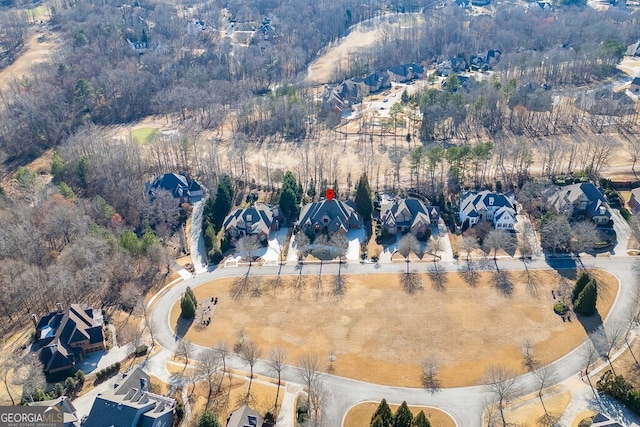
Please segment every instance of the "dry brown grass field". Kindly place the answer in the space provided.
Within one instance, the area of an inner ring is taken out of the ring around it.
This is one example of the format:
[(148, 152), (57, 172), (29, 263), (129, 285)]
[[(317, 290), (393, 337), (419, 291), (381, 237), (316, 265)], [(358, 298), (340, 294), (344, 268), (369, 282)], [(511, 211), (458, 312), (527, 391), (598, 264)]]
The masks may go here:
[[(229, 294), (230, 278), (216, 281), (197, 287), (194, 291), (199, 300), (217, 296), (219, 301), (209, 326), (201, 327), (198, 318), (185, 335), (187, 339), (205, 346), (213, 346), (220, 340), (232, 345), (238, 341), (238, 330), (247, 329), (247, 338), (259, 344), (265, 355), (273, 346), (282, 346), (289, 351), (289, 364), (305, 353), (317, 353), (324, 361), (332, 351), (336, 356), (334, 368), (337, 375), (375, 383), (399, 386), (420, 386), (421, 363), (424, 358), (434, 358), (440, 362), (440, 377), (445, 388), (478, 384), (487, 368), (500, 363), (523, 373), (521, 345), (526, 337), (534, 344), (534, 356), (541, 364), (553, 361), (572, 350), (586, 338), (585, 328), (607, 315), (617, 294), (618, 282), (613, 276), (603, 272), (594, 272), (601, 285), (598, 303), (599, 316), (582, 322), (572, 316), (572, 322), (565, 322), (553, 312), (551, 290), (559, 287), (560, 275), (554, 271), (531, 271), (531, 283), (527, 285), (526, 272), (509, 272), (513, 287), (511, 295), (506, 295), (494, 287), (491, 273), (482, 273), (476, 287), (471, 286), (456, 273), (449, 273), (443, 290), (434, 289), (425, 274), (423, 291), (410, 295), (401, 290), (398, 274), (347, 275), (346, 295), (338, 300), (330, 294), (329, 276), (324, 281), (322, 295), (317, 295), (313, 278), (309, 276), (306, 289), (300, 298), (294, 297), (288, 288), (275, 296), (269, 291), (259, 298), (232, 299)], [(177, 324), (180, 304), (175, 304), (170, 317), (172, 328)]]

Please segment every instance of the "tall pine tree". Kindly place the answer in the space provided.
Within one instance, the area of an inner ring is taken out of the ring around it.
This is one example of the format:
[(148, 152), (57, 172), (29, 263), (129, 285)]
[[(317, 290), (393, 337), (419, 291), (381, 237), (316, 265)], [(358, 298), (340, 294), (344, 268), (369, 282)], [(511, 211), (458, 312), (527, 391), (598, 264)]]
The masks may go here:
[(370, 222), (373, 211), (373, 204), (371, 191), (366, 173), (363, 173), (359, 179), (356, 188), (355, 202), (356, 210), (361, 216), (366, 223)]
[(372, 417), (370, 426), (373, 427), (375, 422), (376, 427), (394, 427), (394, 417), (390, 407), (384, 398), (374, 413)]
[(417, 416), (413, 419), (412, 426), (413, 427), (431, 427), (431, 425), (429, 421), (424, 413), (424, 411), (420, 411)]
[(396, 412), (394, 420), (394, 427), (410, 427), (413, 419), (413, 415), (409, 409), (405, 400), (402, 403)]
[(233, 205), (233, 187), (232, 182), (229, 176), (223, 175), (219, 181), (214, 202), (211, 206), (210, 212), (205, 212), (209, 216), (216, 232), (218, 232), (222, 227), (225, 218), (230, 211)]

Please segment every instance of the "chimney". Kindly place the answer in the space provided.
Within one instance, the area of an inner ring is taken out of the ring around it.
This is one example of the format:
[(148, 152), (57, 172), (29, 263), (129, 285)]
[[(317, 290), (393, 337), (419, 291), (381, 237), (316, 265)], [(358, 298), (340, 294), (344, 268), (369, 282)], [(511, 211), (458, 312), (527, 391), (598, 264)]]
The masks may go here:
[(56, 309), (58, 314), (62, 314), (63, 312), (62, 304), (60, 302), (56, 302), (55, 305), (56, 305)]
[(31, 314), (31, 319), (33, 323), (34, 327), (37, 327), (38, 319), (37, 320), (37, 315), (35, 314)]

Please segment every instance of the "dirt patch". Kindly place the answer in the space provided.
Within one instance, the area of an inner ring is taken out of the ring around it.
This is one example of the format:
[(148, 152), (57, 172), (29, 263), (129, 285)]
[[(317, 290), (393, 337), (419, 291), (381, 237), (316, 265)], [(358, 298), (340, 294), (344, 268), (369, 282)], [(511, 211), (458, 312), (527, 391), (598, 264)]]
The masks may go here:
[[(365, 402), (352, 407), (346, 415), (344, 420), (343, 427), (366, 427), (370, 425), (371, 418), (380, 403), (372, 402)], [(438, 409), (430, 407), (412, 406), (408, 406), (415, 418), (420, 411), (424, 411), (432, 426), (445, 427), (456, 427), (455, 421), (446, 413)], [(390, 405), (390, 409), (395, 413), (400, 405)]]
[[(476, 287), (471, 287), (456, 273), (447, 274), (444, 290), (433, 287), (427, 276), (423, 276), (425, 287), (423, 291), (410, 296), (401, 290), (398, 274), (347, 275), (346, 295), (341, 300), (330, 296), (328, 278), (322, 285), (322, 294), (317, 297), (314, 278), (308, 278), (306, 290), (299, 298), (293, 296), (290, 287), (274, 296), (266, 291), (261, 298), (231, 299), (228, 288), (234, 279), (221, 279), (193, 289), (198, 299), (218, 297), (219, 301), (208, 328), (190, 328), (185, 338), (202, 345), (212, 346), (220, 339), (233, 346), (239, 329), (246, 328), (248, 338), (258, 343), (266, 353), (270, 347), (281, 346), (289, 350), (289, 363), (294, 363), (297, 357), (313, 348), (324, 360), (332, 352), (336, 355), (335, 374), (369, 382), (400, 386), (420, 387), (420, 363), (428, 356), (441, 362), (440, 376), (444, 386), (449, 387), (478, 384), (488, 366), (500, 363), (523, 373), (521, 347), (525, 337), (533, 342), (535, 358), (541, 363), (548, 363), (566, 354), (587, 338), (584, 328), (579, 321), (564, 322), (553, 312), (551, 290), (559, 287), (560, 275), (554, 271), (533, 271), (530, 281), (524, 272), (510, 272), (509, 277), (513, 286), (510, 296), (496, 290), (491, 273), (482, 273)], [(603, 290), (599, 293), (598, 310), (602, 318), (606, 317), (616, 296), (618, 287), (617, 279), (607, 273), (597, 272)], [(171, 325), (176, 325), (180, 305), (175, 304), (171, 313)]]

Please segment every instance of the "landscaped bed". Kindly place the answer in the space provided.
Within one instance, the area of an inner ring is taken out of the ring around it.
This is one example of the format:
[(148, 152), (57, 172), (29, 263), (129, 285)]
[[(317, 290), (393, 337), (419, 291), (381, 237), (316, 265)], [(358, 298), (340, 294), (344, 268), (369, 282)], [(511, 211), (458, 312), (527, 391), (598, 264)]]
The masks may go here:
[[(185, 338), (199, 344), (213, 346), (219, 341), (226, 341), (231, 347), (237, 340), (237, 331), (246, 327), (248, 338), (258, 343), (266, 355), (273, 346), (287, 347), (291, 364), (303, 353), (317, 353), (324, 362), (332, 351), (336, 354), (335, 374), (379, 384), (420, 387), (421, 361), (429, 356), (441, 362), (440, 377), (444, 387), (478, 384), (487, 368), (492, 365), (501, 364), (523, 373), (521, 348), (525, 337), (534, 343), (534, 357), (543, 364), (565, 355), (586, 339), (585, 327), (575, 317), (565, 323), (553, 310), (551, 291), (559, 286), (560, 276), (556, 271), (532, 271), (529, 285), (526, 272), (509, 272), (513, 287), (511, 295), (506, 295), (494, 287), (492, 273), (482, 273), (476, 286), (472, 287), (456, 273), (449, 273), (443, 290), (434, 289), (426, 276), (424, 290), (412, 295), (405, 293), (399, 285), (399, 274), (347, 275), (346, 295), (338, 300), (330, 294), (329, 275), (323, 286), (324, 294), (316, 298), (315, 277), (309, 276), (305, 292), (299, 298), (292, 296), (289, 288), (279, 291), (276, 297), (267, 288), (259, 298), (230, 299), (229, 288), (233, 279), (223, 279), (194, 288), (198, 300), (217, 296), (219, 301), (210, 326), (203, 328), (191, 327)], [(594, 273), (600, 284), (598, 295), (598, 311), (602, 319), (606, 317), (617, 294), (618, 282), (612, 275), (599, 271)], [(171, 325), (175, 325), (179, 314), (179, 305), (175, 304), (171, 314)], [(567, 273), (571, 284), (576, 272)], [(284, 277), (285, 284), (291, 283), (292, 277)]]

